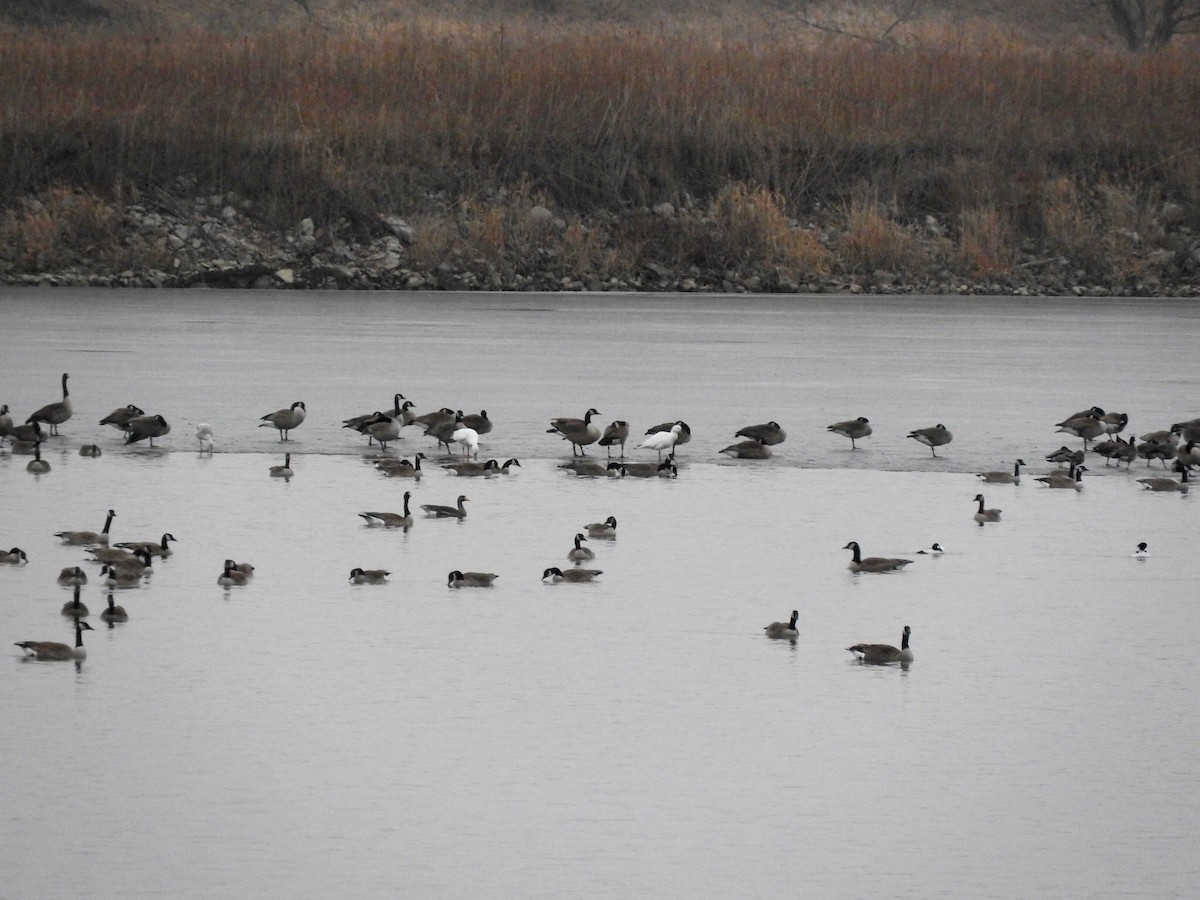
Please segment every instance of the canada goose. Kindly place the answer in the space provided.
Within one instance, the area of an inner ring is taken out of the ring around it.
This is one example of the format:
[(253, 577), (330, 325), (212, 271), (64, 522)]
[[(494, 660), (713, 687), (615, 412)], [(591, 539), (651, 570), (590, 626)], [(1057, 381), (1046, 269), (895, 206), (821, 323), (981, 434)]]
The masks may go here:
[(381, 460), (376, 463), (376, 468), (386, 476), (391, 477), (411, 478), (418, 480), (422, 477), (421, 460), (426, 458), (423, 452), (419, 452), (414, 455), (412, 464), (402, 460)]
[(20, 547), (14, 547), (7, 551), (0, 550), (0, 564), (7, 564), (16, 565), (29, 562), (26, 553)]
[(1200, 442), (1200, 417), (1195, 419), (1173, 424), (1169, 429), (1172, 434), (1177, 435), (1188, 441), (1195, 441)]
[(788, 623), (774, 622), (763, 628), (767, 637), (773, 639), (782, 639), (795, 640), (798, 636), (798, 631), (796, 627), (798, 616), (798, 611), (793, 609), (790, 619)]
[(101, 570), (102, 584), (109, 589), (118, 588), (131, 588), (140, 586), (141, 580), (141, 572), (136, 572), (115, 568), (113, 563), (103, 565)]
[(1073, 489), (1080, 492), (1083, 488), (1082, 481), (1082, 473), (1088, 470), (1084, 465), (1072, 466), (1068, 473), (1058, 472), (1053, 472), (1046, 476), (1038, 477), (1036, 480), (1050, 488), (1059, 489)]
[(89, 611), (87, 607), (80, 599), (81, 588), (78, 583), (74, 585), (73, 599), (64, 604), (61, 610), (63, 615), (78, 617), (85, 617), (89, 615)]
[[(373, 416), (354, 428), (369, 437), (369, 442), (378, 441), (382, 450), (387, 451), (387, 444), (398, 440), (403, 426), (399, 418), (377, 411)], [(352, 427), (347, 425), (342, 427)]]
[(589, 537), (600, 538), (615, 538), (617, 534), (617, 520), (615, 516), (609, 516), (604, 522), (587, 524), (586, 530)]
[(599, 477), (604, 476), (615, 477), (621, 475), (624, 465), (615, 461), (603, 463), (590, 459), (573, 459), (570, 463), (559, 464), (559, 468), (573, 471), (576, 476), (587, 477)]
[(158, 541), (136, 541), (118, 542), (113, 546), (133, 551), (145, 551), (152, 556), (165, 558), (173, 554), (169, 544), (178, 540), (174, 535), (168, 532), (163, 534)]
[(465, 495), (460, 495), (457, 500), (457, 507), (435, 505), (431, 504), (425, 504), (421, 506), (428, 516), (435, 518), (456, 518), (461, 519), (465, 518), (466, 514), (464, 503), (469, 501)]
[(599, 414), (595, 408), (589, 408), (582, 419), (563, 417), (551, 420), (551, 426), (546, 433), (557, 433), (571, 443), (573, 455), (586, 455), (584, 446), (598, 441), (601, 436), (601, 428), (592, 422), (592, 417)]
[(1135, 558), (1144, 559), (1149, 557), (1148, 549), (1148, 544), (1145, 542), (1139, 542), (1133, 555)]
[(87, 458), (97, 458), (102, 456), (102, 451), (98, 444), (82, 444), (79, 451), (79, 456)]
[(486, 435), (492, 431), (493, 423), (489, 418), (486, 410), (481, 410), (480, 414), (468, 414), (460, 417), (464, 426), (473, 430), (480, 436)]
[(109, 542), (109, 530), (115, 514), (115, 510), (109, 509), (106, 518), (104, 526), (100, 533), (89, 531), (68, 531), (58, 532), (53, 535), (59, 538), (65, 543), (72, 545), (94, 545), (98, 544), (107, 546)]
[(289, 440), (289, 431), (302, 424), (306, 416), (306, 407), (304, 401), (296, 401), (288, 408), (280, 409), (262, 416), (259, 427), (275, 427), (280, 433), (280, 440), (285, 441)]
[(155, 438), (164, 436), (170, 432), (171, 427), (162, 415), (147, 415), (133, 418), (128, 423), (125, 445), (129, 445), (144, 440), (148, 440), (151, 447)]
[(940, 556), (945, 552), (943, 547), (939, 543), (935, 542), (929, 547), (920, 550), (916, 552), (921, 555), (927, 555)]
[(1088, 409), (1078, 411), (1064, 418), (1064, 422), (1076, 419), (1091, 417), (1098, 419), (1102, 418), (1106, 413), (1104, 409), (1097, 406), (1094, 406)]
[(1088, 448), (1090, 441), (1105, 432), (1105, 426), (1093, 412), (1087, 415), (1065, 420), (1057, 424), (1057, 431), (1067, 433), (1084, 439), (1084, 450)]
[(624, 458), (625, 444), (629, 435), (629, 426), (627, 421), (621, 420), (615, 420), (606, 427), (598, 443), (606, 448), (608, 457), (611, 457), (611, 448), (615, 445), (620, 445), (620, 457)]
[(455, 410), (443, 406), (438, 410), (413, 417), (411, 424), (423, 426), (427, 433), (447, 424), (453, 424), (457, 417)]
[(982, 527), (986, 523), (990, 523), (999, 522), (1001, 518), (1001, 510), (996, 508), (989, 508), (985, 509), (984, 504), (985, 500), (982, 494), (977, 494), (974, 499), (979, 504), (976, 512), (973, 517), (976, 522)]
[(1177, 450), (1177, 458), (1180, 463), (1189, 467), (1196, 466), (1200, 466), (1200, 442), (1189, 439), (1185, 446)]
[(508, 475), (516, 474), (513, 468), (523, 468), (520, 462), (515, 458), (508, 458), (500, 467), (499, 474)]
[(460, 418), (456, 422), (455, 427), (450, 433), (450, 440), (460, 445), (464, 460), (471, 458), (478, 459), (479, 434), (475, 429), (465, 426)]
[(853, 572), (887, 572), (900, 570), (905, 566), (912, 563), (912, 560), (899, 558), (861, 557), (861, 548), (857, 542), (851, 540), (843, 549), (852, 549), (852, 560), (847, 567)]
[(255, 570), (255, 565), (246, 562), (238, 563), (231, 559), (227, 559), (224, 564), (231, 569), (242, 573), (248, 577), (253, 575)]
[(152, 574), (152, 558), (148, 550), (144, 548), (140, 548), (127, 556), (106, 561), (107, 566), (116, 576), (125, 575), (142, 577)]
[(498, 576), (494, 573), (474, 572), (465, 572), (454, 570), (448, 574), (448, 587), (454, 588), (469, 587), (490, 587)]
[(856, 440), (870, 436), (873, 430), (867, 418), (861, 416), (855, 419), (843, 421), (834, 424), (827, 427), (827, 431), (835, 433), (851, 439), (852, 445), (852, 450), (856, 449)]
[(750, 439), (729, 446), (718, 452), (736, 459), (766, 459), (771, 457), (772, 451), (768, 445), (757, 439)]
[(377, 569), (365, 570), (362, 568), (354, 568), (350, 573), (349, 580), (356, 584), (385, 584), (387, 576), (391, 574), (388, 570)]
[(116, 561), (128, 560), (134, 558), (133, 552), (122, 548), (103, 546), (89, 547), (86, 552), (92, 555), (92, 561), (104, 563)]
[(892, 645), (882, 644), (857, 644), (846, 648), (851, 652), (858, 654), (862, 662), (879, 664), (897, 662), (905, 663), (913, 661), (913, 654), (909, 645), (911, 629), (907, 624), (903, 630), (901, 647), (898, 649)]
[(81, 567), (76, 566), (62, 569), (57, 579), (58, 584), (64, 586), (74, 586), (78, 587), (87, 583), (87, 576)]
[(675, 442), (675, 446), (681, 446), (690, 442), (691, 438), (691, 430), (687, 423), (681, 420), (664, 422), (647, 429), (645, 434), (649, 436), (658, 433), (671, 431), (675, 425), (681, 426), (681, 431), (679, 437)]
[(981, 479), (986, 483), (1003, 483), (1020, 484), (1020, 468), (1026, 465), (1023, 459), (1017, 459), (1014, 464), (1013, 470), (1011, 474), (1005, 471), (992, 471), (977, 473), (977, 477)]
[(664, 460), (658, 467), (655, 475), (660, 478), (678, 478), (678, 470), (676, 466), (668, 460)]
[(1174, 459), (1177, 455), (1177, 447), (1173, 441), (1157, 441), (1149, 439), (1149, 436), (1143, 435), (1143, 442), (1137, 445), (1136, 452), (1139, 457), (1146, 459), (1148, 467), (1157, 458), (1165, 469), (1167, 460)]
[(83, 630), (94, 630), (89, 624), (80, 618), (75, 619), (75, 647), (62, 643), (50, 641), (26, 641), (16, 642), (16, 646), (23, 648), (33, 657), (39, 660), (53, 661), (76, 660), (83, 660), (87, 654), (83, 645), (82, 634)]
[(760, 442), (765, 445), (775, 445), (786, 441), (786, 432), (777, 422), (771, 421), (766, 423), (743, 427), (735, 433), (735, 437), (744, 437), (750, 440)]
[[(399, 420), (401, 427), (411, 423), (415, 417), (410, 411), (415, 407), (412, 401), (405, 400), (404, 395), (397, 392), (394, 396), (393, 409), (386, 414), (376, 411), (356, 416), (343, 420), (343, 427), (358, 431), (361, 426), (381, 415), (386, 415), (391, 418)], [(401, 400), (405, 401), (402, 406)]]
[(1111, 435), (1120, 434), (1128, 424), (1129, 416), (1125, 413), (1107, 413), (1100, 416), (1100, 421), (1104, 429), (1104, 433)]
[(1061, 467), (1063, 464), (1078, 465), (1083, 462), (1085, 455), (1083, 450), (1072, 451), (1064, 445), (1045, 457), (1046, 461), (1055, 463)]
[(227, 559), (224, 564), (223, 570), (217, 581), (218, 585), (227, 588), (234, 586), (243, 586), (247, 584), (250, 577), (248, 574), (238, 569), (233, 565), (233, 561)]
[(73, 412), (67, 386), (69, 375), (64, 372), (61, 379), (63, 397), (61, 401), (48, 404), (35, 411), (27, 418), (26, 423), (35, 423), (42, 422), (50, 425), (50, 435), (58, 435), (58, 425), (64, 423), (72, 417)]
[(667, 431), (656, 432), (647, 436), (642, 442), (638, 444), (637, 449), (655, 449), (661, 461), (663, 450), (671, 450), (679, 440), (682, 434), (682, 422), (677, 422)]
[(940, 423), (933, 427), (917, 429), (910, 432), (907, 436), (931, 448), (932, 455), (936, 458), (936, 447), (948, 444), (953, 440), (953, 434)]
[(1179, 472), (1180, 480), (1176, 481), (1168, 477), (1154, 477), (1138, 479), (1138, 483), (1142, 484), (1147, 490), (1158, 492), (1171, 491), (1189, 493), (1188, 471), (1186, 467), (1177, 464), (1175, 469)]
[(26, 466), (26, 471), (35, 474), (42, 474), (47, 473), (51, 470), (51, 466), (49, 462), (41, 458), (40, 451), (40, 444), (34, 445), (34, 459), (29, 461)]
[(489, 459), (482, 463), (475, 461), (466, 461), (458, 463), (445, 464), (440, 467), (462, 477), (468, 477), (489, 476), (499, 472), (501, 465), (494, 459)]
[(129, 421), (136, 417), (144, 415), (144, 411), (132, 403), (126, 406), (115, 409), (107, 416), (99, 421), (100, 425), (108, 424), (121, 431), (127, 431)]
[(589, 548), (585, 548), (581, 546), (581, 542), (588, 540), (582, 533), (576, 533), (574, 540), (574, 547), (567, 554), (568, 559), (575, 562), (580, 562), (590, 560), (595, 558), (595, 553)]
[(602, 570), (575, 568), (564, 571), (557, 567), (550, 567), (545, 570), (542, 577), (543, 581), (549, 579), (551, 583), (567, 582), (574, 583), (590, 582), (603, 573)]
[(115, 605), (114, 594), (110, 591), (107, 595), (107, 607), (99, 613), (100, 618), (108, 622), (123, 622), (128, 620), (128, 615), (123, 606)]
[(8, 405), (4, 404), (0, 406), (0, 447), (2, 447), (5, 439), (12, 435), (13, 429), (13, 420), (10, 414)]
[(391, 512), (367, 512), (357, 514), (366, 521), (369, 526), (380, 525), (387, 527), (402, 527), (407, 528), (413, 526), (413, 519), (409, 509), (409, 504), (411, 496), (411, 492), (405, 492), (403, 500), (404, 506), (403, 514)]
[(290, 466), (290, 452), (285, 453), (285, 462), (281, 465), (274, 465), (269, 467), (269, 476), (289, 479), (294, 476), (294, 472)]
[(1136, 436), (1131, 434), (1126, 441), (1119, 437), (1101, 442), (1095, 445), (1091, 450), (1106, 459), (1106, 467), (1110, 465), (1115, 458), (1118, 468), (1122, 461), (1126, 462), (1128, 468), (1137, 456)]
[(16, 443), (23, 442), (34, 444), (42, 442), (47, 436), (45, 432), (41, 429), (41, 424), (35, 421), (31, 423), (19, 424), (12, 426), (10, 433), (15, 447)]
[(214, 445), (214, 430), (212, 425), (207, 423), (201, 423), (196, 427), (195, 435), (198, 441), (198, 452), (201, 454), (212, 454)]

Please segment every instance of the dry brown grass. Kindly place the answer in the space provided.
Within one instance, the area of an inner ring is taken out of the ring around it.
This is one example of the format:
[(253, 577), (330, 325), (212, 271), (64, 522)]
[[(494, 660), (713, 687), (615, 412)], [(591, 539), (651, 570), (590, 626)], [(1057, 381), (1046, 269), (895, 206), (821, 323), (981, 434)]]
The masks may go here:
[[(1184, 48), (1136, 58), (1092, 44), (1053, 49), (1008, 38), (979, 40), (949, 17), (919, 24), (921, 41), (888, 50), (840, 39), (805, 49), (777, 18), (755, 17), (590, 23), (512, 18), (502, 23), (389, 17), (384, 3), (364, 22), (361, 4), (313, 3), (323, 18), (311, 21), (297, 3), (275, 0), (276, 30), (237, 34), (210, 30), (14, 32), (0, 43), (0, 207), (61, 184), (108, 199), (195, 178), (202, 191), (233, 191), (251, 200), (257, 216), (281, 228), (309, 215), (332, 228), (375, 229), (379, 211), (447, 218), (438, 249), (517, 269), (534, 253), (625, 271), (645, 248), (698, 264), (774, 264), (817, 273), (833, 266), (819, 240), (788, 224), (818, 208), (843, 210), (846, 224), (837, 251), (851, 270), (923, 265), (904, 228), (930, 214), (960, 229), (958, 251), (981, 271), (1003, 271), (1014, 244), (1029, 238), (1100, 265), (1095, 248), (1118, 204), (1097, 197), (1102, 187), (1134, 197), (1170, 199), (1185, 207), (1185, 223), (1200, 227), (1200, 56)], [(689, 197), (713, 219), (703, 236), (648, 219), (620, 230), (591, 223), (667, 200), (680, 204)], [(523, 205), (544, 205), (562, 225), (551, 234), (532, 224)], [(235, 15), (239, 4), (210, 0), (205, 16)]]

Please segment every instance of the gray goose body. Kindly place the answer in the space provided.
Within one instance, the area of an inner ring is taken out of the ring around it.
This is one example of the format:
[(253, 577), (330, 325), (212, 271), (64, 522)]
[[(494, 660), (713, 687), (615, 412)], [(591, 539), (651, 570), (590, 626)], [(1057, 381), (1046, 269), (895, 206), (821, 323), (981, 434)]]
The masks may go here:
[(770, 458), (772, 454), (770, 446), (758, 439), (750, 439), (726, 447), (719, 452), (732, 458), (761, 460)]
[(86, 630), (93, 630), (89, 624), (80, 618), (75, 618), (75, 643), (73, 647), (64, 643), (49, 641), (24, 641), (16, 642), (16, 646), (26, 650), (28, 655), (39, 660), (55, 661), (81, 660), (86, 658), (87, 652), (83, 644), (82, 632)]
[(280, 432), (280, 441), (286, 441), (290, 439), (290, 431), (302, 424), (306, 417), (306, 404), (302, 401), (294, 401), (289, 408), (280, 409), (262, 416), (259, 427), (274, 427)]
[(442, 464), (442, 468), (462, 477), (472, 477), (489, 476), (499, 472), (500, 464), (494, 459), (489, 459), (484, 462), (468, 461), (450, 464)]
[(582, 533), (576, 533), (574, 540), (574, 547), (568, 552), (567, 557), (570, 561), (577, 562), (587, 561), (595, 558), (595, 553), (589, 548), (582, 547), (581, 542), (588, 540)]
[(582, 419), (566, 417), (562, 417), (551, 420), (551, 426), (546, 433), (556, 433), (571, 443), (573, 455), (586, 455), (585, 446), (594, 443), (599, 440), (602, 434), (600, 427), (592, 421), (593, 417), (600, 414), (593, 408), (589, 408)]
[(773, 639), (782, 639), (795, 640), (798, 636), (798, 630), (796, 626), (798, 618), (798, 611), (793, 609), (790, 619), (788, 623), (774, 622), (764, 627), (766, 637)]
[(768, 446), (780, 444), (786, 440), (786, 431), (776, 422), (772, 420), (766, 423), (743, 427), (735, 433), (735, 437), (743, 437), (752, 441), (756, 441)]
[(621, 420), (615, 420), (606, 427), (599, 441), (600, 446), (606, 447), (607, 456), (611, 458), (611, 448), (619, 445), (621, 459), (625, 454), (625, 446), (630, 430), (628, 422)]
[(464, 505), (469, 499), (464, 495), (460, 495), (457, 499), (457, 506), (452, 507), (448, 506), (429, 504), (424, 504), (420, 507), (427, 515), (433, 518), (453, 518), (462, 519), (466, 517), (466, 510)]
[(897, 571), (912, 563), (912, 560), (898, 558), (862, 557), (860, 545), (856, 541), (851, 541), (842, 549), (850, 549), (852, 553), (852, 559), (848, 566), (851, 571), (858, 572), (886, 572)]
[(1037, 477), (1037, 482), (1045, 484), (1048, 488), (1057, 489), (1072, 489), (1078, 491), (1083, 490), (1082, 473), (1087, 471), (1087, 467), (1082, 465), (1074, 466), (1067, 473), (1059, 472), (1054, 472), (1046, 476)]
[(269, 476), (274, 477), (288, 479), (294, 476), (294, 471), (290, 465), (290, 452), (285, 454), (285, 462), (281, 465), (274, 465), (269, 467)]
[(82, 444), (79, 451), (79, 456), (87, 458), (98, 458), (102, 456), (102, 451), (98, 444)]
[(448, 574), (448, 587), (452, 588), (473, 587), (491, 587), (498, 575), (491, 573), (454, 570)]
[(376, 463), (376, 469), (388, 477), (411, 478), (419, 481), (423, 474), (421, 467), (421, 460), (426, 458), (424, 453), (419, 452), (414, 455), (412, 465), (403, 460), (381, 460)]
[(162, 437), (170, 432), (171, 427), (161, 414), (134, 417), (127, 424), (127, 436), (124, 444), (130, 445), (146, 439), (153, 448), (155, 438)]
[(978, 508), (973, 517), (976, 522), (981, 526), (987, 523), (999, 522), (1001, 518), (1001, 510), (994, 508), (985, 508), (984, 504), (985, 500), (982, 494), (977, 494), (974, 499), (978, 504)]
[(6, 551), (0, 549), (0, 564), (17, 565), (28, 562), (28, 558), (24, 550), (18, 547), (14, 547)]
[(2, 447), (5, 440), (12, 435), (14, 424), (7, 403), (0, 406), (0, 447)]
[(618, 523), (616, 517), (610, 515), (604, 522), (588, 524), (585, 529), (589, 537), (596, 538), (615, 538), (617, 534), (617, 527)]
[(57, 580), (58, 584), (64, 586), (73, 586), (78, 587), (87, 583), (87, 575), (80, 566), (62, 568)]
[(108, 622), (123, 622), (128, 620), (128, 614), (124, 607), (116, 604), (113, 595), (110, 591), (107, 595), (107, 604), (105, 609), (100, 612), (99, 617)]
[(913, 661), (913, 654), (909, 644), (911, 628), (905, 625), (902, 634), (902, 643), (900, 648), (885, 644), (870, 644), (860, 643), (846, 648), (851, 652), (858, 654), (862, 662), (881, 664), (898, 662), (904, 663)]
[(26, 470), (31, 473), (36, 474), (43, 474), (51, 471), (51, 466), (49, 462), (41, 458), (40, 447), (40, 443), (34, 445), (34, 459), (29, 461), (26, 465)]
[(62, 400), (43, 406), (27, 418), (26, 423), (44, 423), (50, 426), (50, 435), (58, 435), (58, 425), (64, 423), (72, 417), (73, 411), (67, 385), (69, 373), (63, 373), (61, 378), (62, 390)]
[(217, 580), (218, 585), (227, 588), (234, 586), (243, 586), (248, 583), (250, 576), (246, 573), (236, 568), (233, 564), (233, 560), (225, 560), (224, 567), (222, 573)]
[(1020, 484), (1020, 468), (1026, 465), (1023, 459), (1017, 459), (1014, 464), (1013, 470), (1011, 473), (1004, 471), (990, 471), (976, 474), (984, 483), (1003, 483)]
[(385, 512), (366, 512), (358, 514), (370, 525), (380, 524), (386, 527), (400, 527), (407, 528), (413, 526), (413, 519), (409, 507), (411, 496), (411, 492), (405, 492), (403, 499), (403, 513)]
[(1179, 480), (1163, 477), (1154, 477), (1138, 479), (1145, 489), (1156, 492), (1172, 492), (1189, 493), (1188, 469), (1178, 464), (1176, 468), (1180, 476)]
[(842, 421), (827, 427), (827, 431), (839, 434), (850, 439), (852, 443), (852, 450), (856, 449), (856, 441), (871, 435), (873, 431), (868, 419), (861, 416), (855, 419)]
[(99, 533), (84, 530), (56, 532), (54, 536), (59, 538), (66, 544), (81, 546), (94, 545), (109, 545), (109, 532), (113, 518), (115, 518), (115, 511), (109, 508), (103, 528)]
[(558, 567), (549, 567), (543, 572), (542, 581), (548, 580), (552, 583), (566, 582), (571, 583), (580, 583), (591, 582), (604, 572), (602, 570), (575, 568), (564, 571)]
[(385, 584), (387, 577), (391, 574), (389, 570), (377, 569), (372, 569), (354, 568), (350, 574), (349, 580), (356, 584)]
[(943, 425), (939, 423), (936, 426), (912, 430), (907, 436), (929, 447), (933, 456), (937, 457), (936, 448), (950, 443), (953, 438), (952, 433)]
[(74, 587), (73, 599), (64, 604), (61, 610), (62, 614), (77, 618), (89, 616), (89, 611), (86, 605), (81, 601), (81, 588), (79, 584), (75, 584)]
[(164, 558), (170, 556), (173, 552), (169, 545), (177, 540), (173, 534), (166, 532), (156, 541), (136, 541), (118, 542), (113, 546), (134, 552), (143, 550), (151, 556)]
[(110, 425), (123, 432), (128, 430), (128, 423), (133, 419), (145, 414), (142, 409), (133, 404), (126, 405), (113, 410), (110, 414), (99, 421), (99, 425)]

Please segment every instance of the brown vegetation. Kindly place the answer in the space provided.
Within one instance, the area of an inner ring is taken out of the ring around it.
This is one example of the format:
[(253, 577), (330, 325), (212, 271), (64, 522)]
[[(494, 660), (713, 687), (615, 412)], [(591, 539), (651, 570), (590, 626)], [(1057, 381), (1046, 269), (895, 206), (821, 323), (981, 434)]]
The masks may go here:
[(120, 211), (127, 202), (168, 202), (185, 182), (199, 194), (234, 192), (261, 226), (283, 231), (309, 216), (328, 239), (365, 240), (381, 232), (380, 216), (396, 213), (419, 225), (410, 258), (427, 266), (448, 258), (483, 261), (502, 274), (539, 269), (619, 280), (653, 260), (665, 266), (724, 272), (779, 270), (795, 280), (829, 274), (945, 267), (975, 277), (1011, 270), (1020, 255), (1061, 255), (1092, 279), (1120, 279), (1128, 274), (1193, 277), (1164, 270), (1190, 255), (1200, 217), (1200, 55), (1185, 47), (1139, 57), (1082, 40), (1059, 49), (937, 23), (919, 22), (921, 40), (881, 49), (855, 41), (804, 42), (766, 12), (674, 22), (620, 24), (516, 18), (501, 24), (431, 19), (401, 23), (316, 21), (293, 1), (274, 5), (295, 24), (253, 34), (187, 29), (14, 30), (2, 35), (0, 49), (0, 272), (52, 269), (73, 240), (86, 243), (97, 266), (166, 252), (113, 234), (104, 248), (104, 215), (83, 216), (90, 196)]

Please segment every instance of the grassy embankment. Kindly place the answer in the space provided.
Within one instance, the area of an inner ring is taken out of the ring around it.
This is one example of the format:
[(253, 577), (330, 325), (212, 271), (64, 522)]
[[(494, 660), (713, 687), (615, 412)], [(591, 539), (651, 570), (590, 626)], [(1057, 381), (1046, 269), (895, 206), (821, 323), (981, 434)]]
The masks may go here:
[[(802, 276), (873, 271), (1003, 273), (1031, 255), (1063, 255), (1089, 277), (1119, 281), (1164, 264), (1180, 235), (1200, 231), (1200, 56), (1188, 48), (1140, 57), (1094, 46), (1046, 47), (948, 36), (903, 49), (879, 49), (850, 41), (803, 47), (786, 31), (721, 22), (685, 27), (529, 22), (496, 25), (435, 22), (362, 29), (296, 27), (242, 36), (211, 31), (13, 30), (0, 36), (0, 263), (20, 272), (66, 264), (84, 252), (99, 268), (161, 264), (162, 247), (112, 235), (120, 204), (194, 184), (196, 193), (237, 192), (269, 227), (288, 229), (304, 216), (349, 239), (377, 228), (379, 213), (397, 213), (417, 225), (414, 265), (454, 256), (510, 269), (539, 265), (620, 277), (651, 260), (710, 271), (776, 267)], [(667, 200), (684, 215), (635, 214)], [(529, 216), (534, 205), (549, 207), (554, 218)]]

